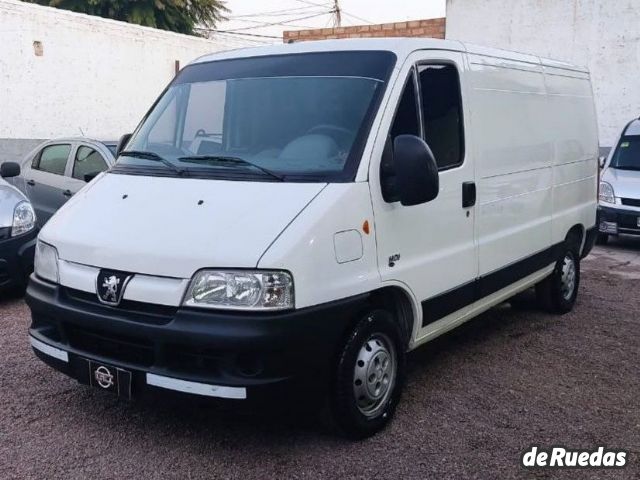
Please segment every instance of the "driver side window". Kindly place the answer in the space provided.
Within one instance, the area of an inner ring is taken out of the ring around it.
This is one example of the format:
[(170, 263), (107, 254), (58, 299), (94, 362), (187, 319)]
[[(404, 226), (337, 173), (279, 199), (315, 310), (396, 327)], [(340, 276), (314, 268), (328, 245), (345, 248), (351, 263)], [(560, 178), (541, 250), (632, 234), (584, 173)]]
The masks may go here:
[(382, 183), (382, 193), (384, 200), (388, 203), (396, 202), (400, 200), (399, 193), (397, 189), (395, 172), (393, 164), (393, 141), (397, 136), (405, 134), (421, 137), (417, 100), (417, 94), (414, 79), (414, 70), (412, 69), (407, 79), (395, 113), (394, 119), (387, 138), (380, 166), (380, 176)]

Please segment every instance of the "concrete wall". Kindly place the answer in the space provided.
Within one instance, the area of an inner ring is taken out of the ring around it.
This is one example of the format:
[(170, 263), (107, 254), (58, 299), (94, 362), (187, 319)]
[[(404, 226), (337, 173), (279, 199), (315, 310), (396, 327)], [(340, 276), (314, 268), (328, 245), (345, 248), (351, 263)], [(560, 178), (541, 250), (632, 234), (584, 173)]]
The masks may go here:
[(21, 2), (16, 0), (0, 0), (0, 161), (15, 160), (32, 148), (35, 139), (84, 135), (101, 139), (115, 139), (134, 128), (159, 94), (175, 74), (175, 62), (179, 61), (181, 66), (206, 53), (230, 48), (225, 42), (208, 40)]
[(494, 47), (531, 53), (588, 66), (591, 74), (598, 116), (601, 146), (611, 146), (622, 128), (632, 118), (640, 116), (640, 84), (638, 79), (640, 70), (640, 0), (447, 0), (447, 26), (446, 37)]
[(439, 38), (443, 39), (445, 36), (445, 18), (436, 18), (432, 19), (408, 21), (382, 24), (313, 29), (305, 30), (283, 31), (283, 42), (329, 39), (352, 38), (391, 37), (424, 37)]

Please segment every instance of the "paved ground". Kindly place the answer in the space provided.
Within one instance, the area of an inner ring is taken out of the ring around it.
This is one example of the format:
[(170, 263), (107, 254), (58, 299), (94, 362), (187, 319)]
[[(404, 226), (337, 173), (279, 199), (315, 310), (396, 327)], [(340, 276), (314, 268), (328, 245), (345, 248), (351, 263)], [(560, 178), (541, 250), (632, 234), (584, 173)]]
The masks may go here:
[[(315, 424), (295, 416), (275, 416), (265, 412), (245, 414), (220, 410), (192, 402), (121, 403), (107, 394), (79, 385), (36, 360), (27, 344), (28, 310), (21, 300), (0, 301), (0, 478), (260, 478), (550, 478), (640, 478), (640, 327), (637, 313), (640, 309), (640, 241), (629, 241), (598, 249), (583, 264), (583, 278), (577, 308), (562, 318), (541, 313), (532, 307), (516, 310), (506, 306), (498, 307), (410, 357), (409, 384), (393, 425), (378, 436), (356, 444), (319, 432)], [(602, 444), (631, 450), (630, 466), (620, 471), (523, 471), (518, 465), (521, 452), (532, 443), (590, 448)]]

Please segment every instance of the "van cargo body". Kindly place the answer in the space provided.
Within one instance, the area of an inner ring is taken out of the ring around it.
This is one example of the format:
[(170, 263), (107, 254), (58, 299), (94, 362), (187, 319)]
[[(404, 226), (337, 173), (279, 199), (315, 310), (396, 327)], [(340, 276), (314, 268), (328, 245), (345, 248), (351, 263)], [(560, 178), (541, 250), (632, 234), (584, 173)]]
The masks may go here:
[(349, 436), (362, 437), (378, 432), (391, 418), (403, 387), (405, 353), (533, 286), (543, 307), (562, 314), (572, 309), (579, 287), (580, 259), (588, 253), (596, 237), (598, 139), (590, 79), (586, 69), (533, 56), (432, 39), (373, 39), (308, 42), (219, 53), (203, 57), (183, 69), (160, 97), (120, 152), (117, 163), (61, 207), (40, 233), (27, 301), (32, 311), (31, 344), (39, 358), (80, 381), (127, 397), (164, 390), (247, 401), (292, 387), (309, 401), (326, 399), (334, 423)]

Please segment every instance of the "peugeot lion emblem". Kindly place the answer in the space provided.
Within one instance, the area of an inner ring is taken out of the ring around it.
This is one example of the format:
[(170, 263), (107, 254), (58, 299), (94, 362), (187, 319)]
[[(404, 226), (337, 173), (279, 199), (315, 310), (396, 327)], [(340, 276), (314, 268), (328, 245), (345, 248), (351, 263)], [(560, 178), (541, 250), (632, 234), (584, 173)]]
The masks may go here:
[(127, 284), (133, 275), (129, 273), (105, 270), (101, 270), (98, 275), (96, 283), (96, 291), (99, 301), (105, 304), (115, 306), (119, 305), (125, 290)]

